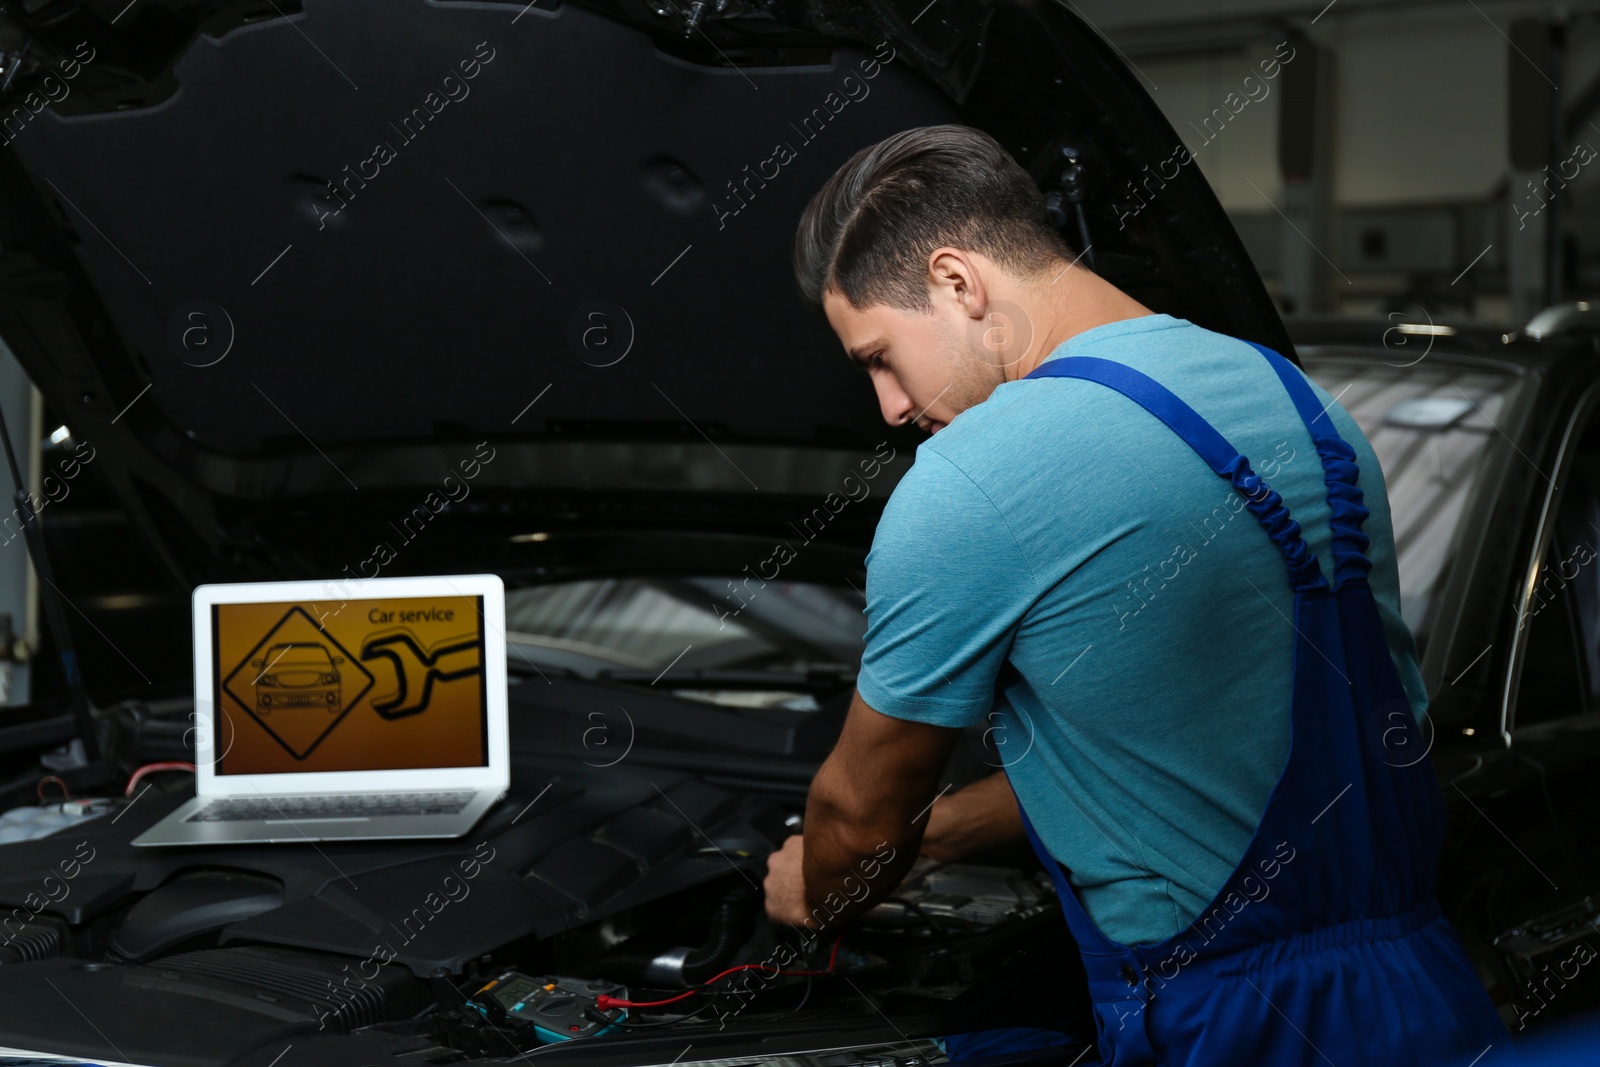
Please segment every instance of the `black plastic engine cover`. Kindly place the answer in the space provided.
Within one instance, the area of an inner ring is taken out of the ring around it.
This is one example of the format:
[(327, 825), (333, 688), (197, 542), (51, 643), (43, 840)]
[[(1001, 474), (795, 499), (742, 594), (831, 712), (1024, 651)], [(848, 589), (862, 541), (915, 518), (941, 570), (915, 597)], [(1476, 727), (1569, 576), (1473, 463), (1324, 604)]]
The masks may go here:
[(0, 1044), (26, 1048), (45, 1048), (58, 1053), (179, 1067), (212, 1067), (265, 1044), (318, 1033), (340, 1033), (378, 1019), (413, 1014), (430, 1000), (427, 987), (400, 966), (379, 967), (358, 986), (342, 982), (344, 960), (267, 947), (250, 946), (183, 953), (146, 967), (56, 959), (0, 970), (0, 997), (6, 1005)]
[(140, 962), (170, 949), (188, 939), (283, 905), (283, 887), (274, 880), (257, 874), (223, 870), (188, 871), (140, 900), (129, 912), (110, 940), (109, 949), (125, 961)]
[[(763, 813), (772, 802), (714, 787), (680, 772), (642, 767), (592, 769), (563, 760), (559, 769), (520, 761), (513, 791), (463, 839), (147, 848), (128, 843), (183, 799), (151, 795), (116, 818), (100, 818), (66, 834), (8, 845), (7, 866), (0, 873), (0, 913), (45, 911), (77, 927), (132, 903), (133, 911), (119, 922), (111, 948), (141, 959), (198, 931), (216, 930), (219, 943), (270, 943), (402, 964), (423, 978), (438, 968), (459, 974), (466, 962), (522, 937), (546, 937), (620, 910), (728, 875), (728, 859), (700, 835), (750, 837), (747, 819)], [(170, 909), (161, 897), (175, 893), (215, 899), (219, 914), (210, 918), (157, 915)], [(86, 857), (63, 892), (41, 897), (39, 874), (73, 853)], [(192, 878), (221, 869), (252, 890), (237, 904), (207, 874), (204, 888)], [(281, 884), (281, 906), (268, 908), (259, 891)]]

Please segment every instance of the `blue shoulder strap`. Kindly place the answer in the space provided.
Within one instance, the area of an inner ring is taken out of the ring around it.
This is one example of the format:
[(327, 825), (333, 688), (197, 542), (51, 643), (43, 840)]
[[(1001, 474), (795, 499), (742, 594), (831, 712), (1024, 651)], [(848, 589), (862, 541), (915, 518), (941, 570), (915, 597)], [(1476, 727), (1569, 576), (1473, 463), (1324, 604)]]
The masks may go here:
[(1286, 388), (1310, 434), (1323, 465), (1330, 515), (1331, 544), (1335, 585), (1342, 588), (1349, 581), (1364, 582), (1372, 563), (1365, 553), (1371, 541), (1361, 528), (1370, 511), (1364, 505), (1363, 493), (1356, 481), (1359, 473), (1353, 450), (1338, 432), (1326, 406), (1321, 406), (1305, 376), (1294, 364), (1266, 346), (1246, 341), (1266, 358)]
[(1191, 407), (1159, 383), (1135, 369), (1113, 361), (1087, 356), (1058, 358), (1045, 362), (1027, 375), (1028, 379), (1047, 376), (1076, 378), (1096, 382), (1117, 391), (1160, 420), (1196, 452), (1207, 465), (1245, 497), (1246, 505), (1284, 556), (1292, 589), (1298, 591), (1328, 587), (1317, 561), (1301, 537), (1299, 524), (1292, 519), (1280, 495), (1250, 469), (1249, 461)]

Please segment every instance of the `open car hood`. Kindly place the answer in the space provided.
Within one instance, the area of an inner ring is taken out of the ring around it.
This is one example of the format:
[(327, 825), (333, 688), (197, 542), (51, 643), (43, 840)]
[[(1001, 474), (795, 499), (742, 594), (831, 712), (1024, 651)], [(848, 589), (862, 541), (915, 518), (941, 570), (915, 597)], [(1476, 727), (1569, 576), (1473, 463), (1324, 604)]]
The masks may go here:
[[(1196, 167), (1179, 168), (1147, 209), (1125, 218), (1128, 187), (1181, 142), (1105, 42), (1058, 4), (1020, 0), (764, 0), (717, 4), (330, 0), (166, 3), (130, 5), (8, 3), (0, 31), (0, 333), (180, 582), (328, 576), (345, 572), (422, 506), (453, 529), (397, 560), (387, 573), (491, 568), (507, 576), (651, 566), (642, 546), (671, 530), (688, 568), (719, 566), (718, 536), (773, 536), (827, 497), (874, 478), (871, 497), (826, 530), (837, 559), (860, 561), (889, 488), (910, 461), (921, 432), (884, 427), (875, 400), (821, 316), (798, 297), (789, 261), (796, 222), (809, 197), (854, 150), (907, 127), (957, 121), (990, 131), (1049, 189), (1057, 189), (1071, 147), (1087, 169), (1087, 219), (1097, 270), (1150, 307), (1293, 354), (1290, 342), (1230, 223)], [(686, 31), (691, 5), (706, 16)]]

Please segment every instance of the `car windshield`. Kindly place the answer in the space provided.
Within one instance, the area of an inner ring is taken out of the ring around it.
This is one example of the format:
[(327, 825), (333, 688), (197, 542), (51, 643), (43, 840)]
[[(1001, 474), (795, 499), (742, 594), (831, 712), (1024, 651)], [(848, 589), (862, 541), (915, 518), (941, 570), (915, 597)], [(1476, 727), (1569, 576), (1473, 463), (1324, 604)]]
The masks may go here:
[(507, 591), (508, 658), (514, 670), (561, 669), (589, 678), (607, 678), (650, 684), (683, 696), (739, 706), (777, 706), (813, 711), (817, 695), (851, 681), (859, 664), (866, 631), (864, 595), (851, 585), (740, 578), (720, 577), (585, 579)]
[[(584, 579), (512, 590), (506, 595), (509, 656), (513, 670), (565, 670), (580, 676), (649, 684), (687, 697), (736, 706), (815, 709), (818, 695), (852, 680), (860, 661), (867, 623), (863, 593), (854, 585), (720, 577)], [(1432, 602), (1454, 555), (1463, 506), (1499, 434), (1494, 425), (1512, 400), (1519, 381), (1512, 373), (1429, 360), (1410, 367), (1389, 365), (1362, 351), (1301, 347), (1308, 373), (1350, 412), (1370, 441), (1383, 468), (1391, 506), (1400, 575), (1402, 613), (1417, 638), (1419, 652), (1426, 646)]]
[(1457, 551), (1463, 509), (1492, 451), (1508, 441), (1497, 428), (1520, 388), (1520, 376), (1490, 367), (1453, 365), (1439, 358), (1398, 365), (1375, 359), (1371, 351), (1302, 345), (1297, 347), (1308, 374), (1349, 412), (1369, 440), (1383, 470), (1390, 505), (1400, 583), (1402, 614), (1416, 637), (1420, 658), (1429, 635), (1433, 603)]

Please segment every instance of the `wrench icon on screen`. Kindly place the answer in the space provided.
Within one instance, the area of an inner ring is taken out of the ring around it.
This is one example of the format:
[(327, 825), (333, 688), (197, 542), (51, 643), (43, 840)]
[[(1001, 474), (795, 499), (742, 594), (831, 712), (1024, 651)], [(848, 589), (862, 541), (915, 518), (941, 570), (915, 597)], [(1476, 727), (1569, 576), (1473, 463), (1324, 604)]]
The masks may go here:
[[(383, 718), (393, 720), (420, 713), (429, 707), (434, 681), (451, 681), (481, 673), (483, 650), (482, 639), (476, 632), (443, 639), (424, 649), (409, 629), (397, 628), (368, 635), (361, 646), (360, 659), (368, 663), (386, 659), (393, 668), (397, 686), (389, 694), (372, 698), (372, 707)], [(407, 702), (414, 692), (416, 699)]]

